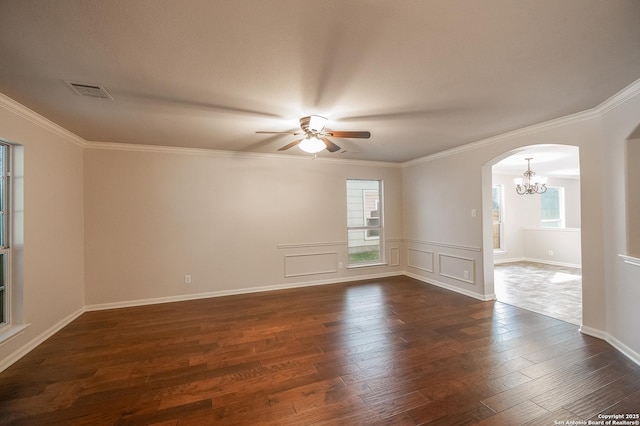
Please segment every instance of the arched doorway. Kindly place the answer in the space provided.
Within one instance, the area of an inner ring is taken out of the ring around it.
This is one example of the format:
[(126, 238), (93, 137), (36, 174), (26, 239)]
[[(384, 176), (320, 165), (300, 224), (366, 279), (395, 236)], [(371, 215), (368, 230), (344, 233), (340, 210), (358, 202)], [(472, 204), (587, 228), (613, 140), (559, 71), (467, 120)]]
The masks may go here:
[[(483, 173), (483, 238), (485, 281), (490, 280), (490, 286), (497, 300), (579, 325), (582, 321), (582, 304), (579, 152), (577, 147), (564, 145), (533, 145), (508, 152), (488, 162)], [(547, 176), (546, 191), (542, 194), (517, 194), (513, 178), (521, 178), (528, 165), (529, 158), (531, 169), (539, 176)]]

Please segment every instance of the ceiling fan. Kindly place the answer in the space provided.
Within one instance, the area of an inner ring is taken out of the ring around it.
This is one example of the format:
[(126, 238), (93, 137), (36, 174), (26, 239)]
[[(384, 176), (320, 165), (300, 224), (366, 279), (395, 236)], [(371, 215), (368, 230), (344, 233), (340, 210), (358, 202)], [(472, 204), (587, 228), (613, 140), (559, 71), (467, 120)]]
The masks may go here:
[(325, 131), (324, 129), (327, 122), (327, 118), (316, 115), (311, 115), (300, 118), (300, 123), (301, 131), (285, 131), (281, 132), (263, 131), (258, 131), (255, 133), (264, 134), (280, 134), (305, 135), (305, 137), (290, 143), (278, 149), (278, 151), (282, 151), (287, 150), (297, 145), (306, 152), (315, 154), (325, 149), (331, 152), (339, 151), (341, 148), (326, 137), (345, 138), (361, 138), (368, 139), (372, 134), (368, 131)]

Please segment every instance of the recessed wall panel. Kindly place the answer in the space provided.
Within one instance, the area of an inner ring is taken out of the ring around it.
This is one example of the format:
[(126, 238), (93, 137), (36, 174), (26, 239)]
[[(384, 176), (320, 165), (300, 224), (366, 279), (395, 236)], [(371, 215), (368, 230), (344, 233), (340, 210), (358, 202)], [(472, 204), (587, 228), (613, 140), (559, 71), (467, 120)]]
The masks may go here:
[(393, 247), (389, 249), (389, 266), (398, 266), (400, 263), (400, 252), (399, 248), (395, 247)]
[(322, 253), (311, 253), (287, 255), (284, 258), (284, 277), (295, 277), (300, 276), (333, 273), (337, 273), (337, 252), (324, 252)]
[(434, 253), (430, 251), (408, 248), (407, 253), (408, 257), (407, 262), (408, 266), (411, 267), (428, 272), (433, 272), (434, 262)]
[(475, 283), (475, 259), (446, 254), (439, 254), (439, 272), (441, 276), (473, 284)]

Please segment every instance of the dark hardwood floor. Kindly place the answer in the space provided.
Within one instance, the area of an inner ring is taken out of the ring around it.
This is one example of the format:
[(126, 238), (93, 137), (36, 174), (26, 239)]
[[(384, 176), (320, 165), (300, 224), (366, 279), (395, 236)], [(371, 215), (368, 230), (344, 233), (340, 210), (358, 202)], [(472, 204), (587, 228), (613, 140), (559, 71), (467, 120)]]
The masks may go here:
[(327, 424), (362, 425), (551, 425), (584, 419), (598, 419), (598, 414), (634, 414), (640, 411), (640, 368), (603, 341), (580, 334), (575, 325), (498, 302), (483, 302), (402, 277), (322, 286), (86, 313), (0, 374), (0, 424), (23, 425), (304, 425)]

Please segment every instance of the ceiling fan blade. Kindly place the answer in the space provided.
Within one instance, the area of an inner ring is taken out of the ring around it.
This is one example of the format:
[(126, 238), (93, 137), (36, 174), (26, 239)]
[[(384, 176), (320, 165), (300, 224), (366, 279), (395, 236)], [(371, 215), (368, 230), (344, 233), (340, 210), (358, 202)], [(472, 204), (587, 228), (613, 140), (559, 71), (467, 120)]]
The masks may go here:
[(303, 139), (302, 139), (290, 143), (278, 149), (278, 151), (284, 151), (289, 149), (299, 144)]
[(302, 134), (302, 132), (288, 131), (257, 131), (254, 133), (259, 134), (278, 134), (297, 135)]
[(337, 145), (328, 139), (326, 138), (321, 138), (321, 140), (325, 143), (326, 147), (326, 149), (330, 152), (335, 152), (340, 150), (341, 148)]
[(371, 134), (369, 131), (330, 131), (326, 133), (327, 135), (338, 138), (362, 138), (366, 139), (370, 138)]

